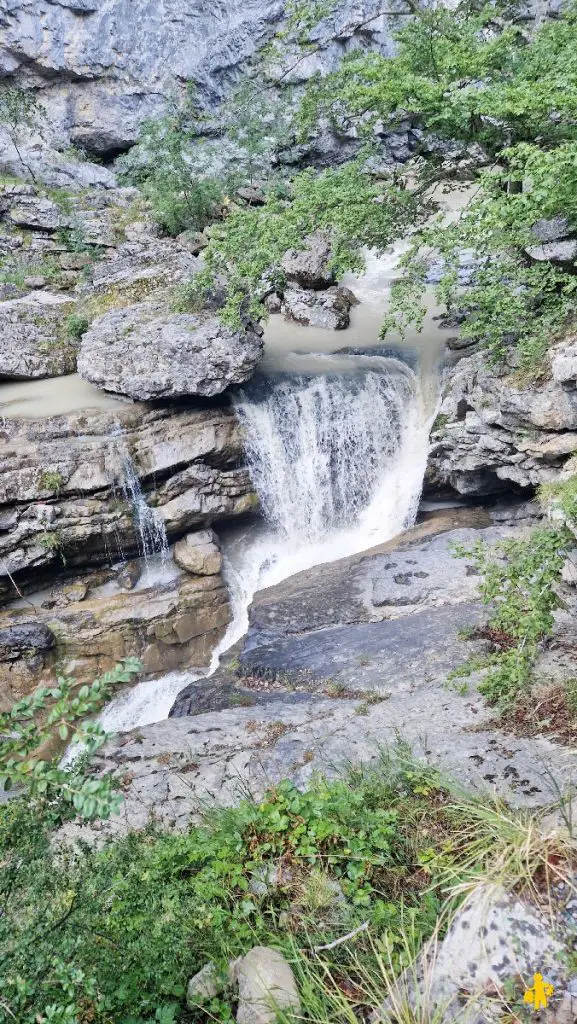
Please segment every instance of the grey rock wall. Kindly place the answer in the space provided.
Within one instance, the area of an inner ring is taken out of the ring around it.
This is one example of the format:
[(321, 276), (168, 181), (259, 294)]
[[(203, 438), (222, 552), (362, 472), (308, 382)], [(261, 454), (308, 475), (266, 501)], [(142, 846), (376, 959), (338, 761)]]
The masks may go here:
[[(201, 105), (213, 110), (239, 78), (242, 70), (261, 45), (272, 37), (284, 15), (284, 0), (9, 0), (0, 12), (0, 77), (23, 87), (37, 89), (48, 114), (47, 130), (56, 144), (76, 144), (91, 153), (108, 156), (125, 149), (136, 140), (142, 119), (162, 114), (170, 97), (181, 98), (188, 82), (192, 82)], [(297, 64), (286, 80), (303, 81), (317, 71), (330, 69), (341, 55), (358, 44), (389, 51), (391, 47), (390, 18), (377, 14), (381, 6), (374, 0), (340, 4), (336, 13), (324, 19), (313, 33), (319, 49)], [(9, 142), (4, 138), (4, 158), (8, 159)]]

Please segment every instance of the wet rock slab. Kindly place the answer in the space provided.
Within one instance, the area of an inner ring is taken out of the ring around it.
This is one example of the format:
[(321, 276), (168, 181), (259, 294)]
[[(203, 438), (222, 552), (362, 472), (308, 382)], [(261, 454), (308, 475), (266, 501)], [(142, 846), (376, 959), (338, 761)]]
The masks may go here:
[[(421, 758), (441, 767), (467, 786), (498, 791), (514, 803), (547, 804), (571, 781), (576, 752), (558, 747), (543, 737), (520, 738), (504, 735), (489, 724), (487, 707), (473, 685), (465, 695), (446, 685), (447, 674), (475, 651), (475, 642), (460, 638), (459, 629), (481, 619), (484, 611), (474, 597), (476, 579), (467, 570), (467, 560), (448, 562), (450, 542), (510, 536), (526, 529), (531, 506), (523, 508), (515, 525), (489, 524), (485, 510), (450, 511), (434, 524), (422, 524), (395, 542), (355, 557), (305, 572), (257, 596), (239, 675), (222, 670), (210, 680), (192, 683), (176, 702), (172, 718), (110, 740), (93, 763), (95, 772), (112, 771), (123, 779), (125, 802), (120, 816), (86, 833), (91, 837), (141, 827), (153, 816), (169, 827), (186, 828), (203, 802), (231, 804), (249, 792), (257, 797), (270, 785), (286, 777), (304, 787), (313, 771), (336, 774), (349, 763), (377, 762), (382, 749), (404, 738)], [(278, 680), (271, 698), (264, 700), (268, 677)], [(465, 525), (475, 521), (484, 527), (476, 531)], [(213, 685), (216, 704), (207, 703)], [(254, 691), (254, 706), (245, 706)]]

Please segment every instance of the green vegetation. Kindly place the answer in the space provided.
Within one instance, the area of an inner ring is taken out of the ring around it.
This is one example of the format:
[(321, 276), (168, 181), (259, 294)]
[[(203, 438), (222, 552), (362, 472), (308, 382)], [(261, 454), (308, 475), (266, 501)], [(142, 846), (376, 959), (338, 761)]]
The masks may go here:
[(348, 270), (363, 268), (361, 248), (367, 246), (382, 248), (391, 243), (407, 226), (418, 218), (419, 212), (413, 193), (390, 182), (373, 180), (364, 173), (362, 161), (354, 161), (336, 169), (330, 169), (319, 174), (312, 170), (304, 171), (294, 179), (288, 191), (285, 183), (267, 194), (266, 202), (260, 207), (236, 209), (220, 224), (212, 227), (209, 245), (203, 251), (204, 270), (193, 280), (193, 288), (201, 303), (204, 289), (210, 288), (222, 273), (228, 280), (227, 303), (222, 315), (226, 323), (236, 326), (243, 315), (262, 316), (261, 298), (273, 287), (282, 287), (284, 280), (280, 264), (287, 249), (302, 247), (303, 239), (317, 229), (328, 230), (332, 239), (332, 266), (338, 277)]
[(476, 658), (453, 674), (453, 678), (469, 674), (480, 669), (487, 669), (478, 689), (486, 696), (488, 703), (505, 711), (529, 693), (539, 643), (549, 634), (553, 623), (553, 611), (560, 603), (553, 586), (560, 578), (566, 550), (572, 540), (565, 529), (540, 528), (533, 531), (527, 538), (503, 541), (491, 547), (480, 541), (471, 549), (455, 547), (455, 556), (471, 558), (480, 576), (480, 593), (484, 604), (491, 606), (491, 613), (487, 625), (475, 634), (491, 640), (497, 650), (485, 658)]
[(90, 321), (87, 317), (81, 314), (70, 314), (66, 321), (66, 331), (67, 337), (78, 342), (84, 333), (89, 329)]
[[(244, 801), (235, 809), (213, 810), (184, 834), (164, 834), (153, 827), (107, 843), (102, 850), (53, 848), (51, 832), (62, 819), (62, 805), (42, 799), (16, 800), (0, 808), (1, 891), (5, 913), (0, 917), (2, 1020), (70, 1024), (185, 1024), (234, 1021), (234, 995), (225, 988), (223, 995), (192, 1006), (186, 1006), (186, 981), (210, 960), (225, 974), (228, 961), (256, 944), (271, 944), (285, 953), (296, 972), (307, 1024), (333, 1024), (338, 1020), (352, 1024), (394, 991), (394, 977), (412, 962), (424, 939), (443, 930), (461, 895), (488, 879), (520, 892), (564, 877), (571, 844), (544, 831), (530, 812), (512, 812), (498, 802), (462, 801), (433, 770), (411, 759), (403, 747), (395, 753), (332, 782), (317, 777), (304, 795), (286, 781), (268, 791), (260, 803)], [(353, 937), (327, 951), (318, 948), (352, 933)]]
[(541, 486), (539, 490), (539, 496), (542, 504), (547, 508), (553, 509), (562, 515), (567, 520), (577, 523), (577, 473), (563, 480)]
[(141, 133), (140, 142), (141, 163), (133, 155), (124, 159), (124, 178), (139, 187), (150, 204), (153, 215), (163, 230), (172, 235), (176, 235), (188, 228), (201, 229), (213, 220), (225, 195), (225, 183), (219, 176), (210, 173), (202, 154), (193, 156), (188, 152), (190, 141), (201, 127), (202, 121), (190, 99), (181, 109), (175, 109), (160, 120), (145, 122)]
[[(140, 664), (132, 657), (115, 669), (103, 675), (89, 686), (75, 687), (74, 680), (58, 677), (55, 687), (40, 687), (31, 695), (14, 704), (10, 711), (0, 713), (0, 781), (4, 791), (24, 784), (30, 799), (41, 802), (36, 806), (51, 805), (52, 801), (72, 805), (74, 809), (85, 817), (106, 816), (119, 805), (120, 800), (113, 790), (109, 779), (98, 780), (86, 778), (80, 766), (65, 770), (42, 756), (42, 748), (46, 749), (56, 734), (62, 742), (69, 740), (74, 733), (76, 724), (100, 709), (119, 683), (128, 682), (140, 668)], [(75, 738), (85, 744), (87, 755), (95, 751), (103, 742), (104, 734), (101, 728), (92, 722), (78, 729)]]
[[(504, 2), (468, 0), (454, 9), (407, 7), (413, 15), (398, 33), (398, 54), (392, 58), (359, 49), (348, 54), (334, 73), (310, 81), (292, 116), (284, 72), (271, 81), (270, 66), (286, 55), (287, 40), (299, 47), (292, 67), (317, 47), (310, 30), (335, 4), (295, 4), (289, 27), (263, 56), (270, 81), (246, 82), (227, 113), (211, 130), (230, 140), (235, 120), (243, 125), (234, 150), (244, 156), (230, 162), (231, 174), (217, 175), (209, 169), (212, 141), (198, 142), (203, 120), (191, 101), (161, 123), (147, 126), (140, 148), (141, 163), (129, 172), (146, 190), (160, 223), (172, 232), (220, 218), (205, 253), (204, 289), (225, 275), (230, 290), (224, 320), (237, 324), (241, 316), (263, 314), (260, 303), (268, 283), (282, 283), (278, 263), (284, 251), (320, 227), (333, 237), (335, 270), (359, 269), (364, 244), (382, 252), (395, 237), (411, 232), (411, 245), (403, 258), (404, 278), (397, 283), (382, 333), (421, 324), (428, 262), (432, 256), (443, 258), (444, 272), (437, 289), (439, 299), (449, 310), (465, 302), (464, 336), (486, 344), (491, 360), (501, 360), (515, 343), (518, 353), (512, 361), (527, 377), (540, 372), (548, 344), (567, 330), (574, 317), (577, 281), (573, 265), (529, 258), (526, 250), (538, 242), (531, 229), (538, 219), (562, 217), (565, 230), (577, 229), (577, 128), (577, 12), (571, 5), (559, 19), (527, 27)], [(327, 121), (336, 130), (355, 126), (367, 152), (335, 171), (299, 171), (289, 180), (272, 171), (273, 157), (288, 141), (307, 143)], [(371, 173), (375, 124), (396, 129), (408, 116), (423, 132), (421, 149), (402, 171)], [(434, 206), (432, 188), (442, 182), (445, 190), (461, 186), (464, 180), (479, 186), (458, 220), (450, 225), (426, 219)], [(255, 165), (268, 187), (265, 207), (248, 209), (222, 203), (234, 185), (253, 178)], [(473, 285), (462, 298), (457, 269), (464, 250), (475, 269)], [(443, 140), (449, 141), (454, 155), (447, 161)], [(262, 105), (250, 121), (247, 110), (256, 103)]]
[(45, 490), (59, 494), (64, 480), (64, 478), (58, 470), (46, 470), (41, 474), (40, 481), (40, 487)]

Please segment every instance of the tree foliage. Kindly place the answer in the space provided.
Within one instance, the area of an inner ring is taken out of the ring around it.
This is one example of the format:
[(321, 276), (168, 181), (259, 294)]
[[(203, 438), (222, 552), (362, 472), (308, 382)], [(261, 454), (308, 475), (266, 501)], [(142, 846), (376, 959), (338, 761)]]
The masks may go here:
[[(304, 142), (325, 122), (337, 129), (354, 127), (370, 146), (376, 129), (394, 129), (409, 118), (421, 134), (420, 152), (406, 169), (378, 180), (370, 174), (371, 161), (359, 157), (347, 166), (317, 175), (309, 169), (296, 174), (284, 192), (274, 188), (262, 210), (238, 211), (224, 220), (212, 234), (201, 286), (224, 275), (231, 289), (224, 317), (232, 323), (249, 295), (250, 312), (257, 315), (266, 280), (278, 281), (281, 252), (301, 242), (305, 234), (320, 227), (327, 229), (335, 244), (335, 270), (359, 268), (364, 244), (381, 251), (400, 235), (410, 232), (413, 240), (403, 260), (405, 277), (397, 286), (383, 331), (404, 329), (409, 322), (420, 323), (429, 255), (440, 255), (445, 263), (437, 298), (448, 307), (463, 306), (467, 315), (463, 333), (488, 345), (492, 358), (501, 358), (512, 341), (518, 343), (518, 361), (527, 370), (538, 365), (550, 341), (567, 329), (575, 313), (575, 265), (537, 260), (531, 250), (538, 242), (531, 229), (540, 218), (564, 217), (568, 232), (577, 227), (577, 13), (569, 6), (562, 18), (537, 25), (516, 21), (513, 10), (499, 0), (483, 3), (467, 0), (455, 9), (407, 6), (413, 15), (397, 34), (397, 54), (393, 58), (357, 49), (348, 54), (334, 73), (312, 79), (302, 96), (294, 126), (299, 141)], [(415, 233), (432, 207), (430, 187), (455, 173), (445, 162), (448, 140), (468, 155), (469, 176), (477, 178), (478, 189), (455, 224), (434, 221)], [(316, 21), (330, 5), (296, 4), (293, 19), (303, 54), (311, 51)], [(465, 250), (474, 269), (473, 286), (463, 292), (459, 278), (459, 260)], [(374, 215), (377, 194), (385, 196), (384, 208)]]
[(54, 687), (40, 687), (32, 694), (13, 705), (11, 709), (0, 714), (0, 783), (5, 791), (23, 785), (31, 798), (57, 802), (67, 805), (85, 818), (106, 817), (118, 808), (122, 797), (113, 790), (110, 778), (89, 779), (79, 763), (66, 768), (60, 767), (42, 753), (57, 734), (62, 743), (73, 738), (83, 745), (86, 758), (104, 743), (105, 733), (97, 723), (87, 722), (76, 729), (76, 724), (97, 712), (109, 697), (117, 684), (129, 682), (140, 669), (140, 663), (134, 658), (127, 658), (122, 664), (98, 678), (90, 685), (77, 687), (72, 679), (59, 677)]
[(376, 181), (365, 173), (362, 159), (318, 174), (311, 168), (296, 176), (290, 185), (271, 189), (262, 207), (236, 209), (220, 224), (212, 227), (210, 242), (203, 254), (204, 270), (194, 279), (194, 293), (201, 302), (203, 291), (221, 276), (227, 281), (228, 297), (223, 316), (229, 324), (237, 327), (244, 313), (257, 318), (263, 314), (261, 298), (274, 287), (282, 288), (285, 284), (280, 261), (288, 249), (301, 248), (306, 237), (320, 228), (330, 236), (332, 247), (332, 266), (337, 277), (348, 270), (361, 270), (363, 265), (362, 248), (366, 246), (382, 250), (410, 225), (423, 215), (424, 208), (412, 191), (392, 181)]

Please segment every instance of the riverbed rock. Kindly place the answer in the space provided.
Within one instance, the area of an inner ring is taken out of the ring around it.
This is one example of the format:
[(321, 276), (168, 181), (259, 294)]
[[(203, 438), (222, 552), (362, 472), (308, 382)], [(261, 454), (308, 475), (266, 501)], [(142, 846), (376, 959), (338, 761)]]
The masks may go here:
[(220, 573), (222, 566), (222, 556), (217, 536), (211, 529), (188, 534), (175, 544), (173, 555), (175, 563), (181, 568), (195, 575), (208, 576)]
[(351, 303), (344, 289), (334, 288), (318, 292), (310, 290), (290, 288), (284, 293), (283, 308), (285, 319), (292, 320), (304, 325), (327, 329), (342, 330), (349, 326), (350, 320), (349, 312)]
[(80, 412), (40, 419), (4, 419), (0, 431), (0, 574), (5, 596), (12, 590), (7, 573), (42, 586), (42, 569), (97, 565), (139, 554), (142, 542), (134, 517), (134, 476), (140, 483), (144, 499), (156, 508), (170, 538), (176, 538), (194, 527), (247, 512), (256, 505), (247, 471), (237, 466), (242, 457), (242, 441), (236, 419), (229, 409), (158, 408), (118, 403), (118, 410)]
[(293, 972), (289, 964), (280, 951), (269, 947), (256, 946), (236, 963), (234, 971), (238, 987), (238, 1005), (236, 1017), (237, 1024), (274, 1024), (280, 1011), (300, 1015), (300, 1000)]
[(78, 362), (79, 374), (98, 387), (140, 400), (180, 397), (186, 395), (215, 396), (233, 384), (241, 383), (249, 379), (261, 358), (263, 350), (262, 338), (251, 327), (235, 331), (223, 325), (217, 317), (208, 314), (166, 313), (153, 300), (110, 312), (97, 319), (83, 337)]
[[(513, 536), (526, 529), (534, 513), (530, 505), (518, 509), (517, 526), (492, 525), (487, 509), (450, 510), (387, 544), (336, 563), (315, 567), (259, 594), (257, 604), (236, 672), (244, 694), (255, 693), (254, 706), (246, 706), (238, 689), (229, 686), (230, 706), (211, 711), (194, 706), (193, 717), (175, 717), (112, 739), (94, 756), (93, 772), (131, 773), (122, 811), (107, 822), (67, 833), (95, 840), (144, 826), (152, 818), (170, 828), (187, 828), (204, 801), (230, 806), (249, 791), (257, 800), (271, 784), (286, 778), (303, 788), (316, 771), (335, 776), (348, 764), (377, 763), (383, 747), (404, 738), (418, 758), (441, 767), (465, 785), (481, 791), (491, 788), (516, 804), (538, 806), (555, 800), (555, 784), (563, 790), (575, 754), (541, 736), (522, 738), (503, 734), (494, 726), (473, 678), (466, 694), (446, 685), (447, 673), (478, 651), (478, 641), (464, 638), (463, 630), (482, 621), (486, 613), (473, 590), (476, 580), (467, 559), (455, 561), (456, 583), (445, 604), (441, 584), (449, 575), (448, 553), (451, 541), (471, 542), (477, 537)], [(407, 574), (412, 574), (405, 605), (399, 603)], [(206, 682), (207, 695), (219, 685), (214, 678)]]
[(577, 363), (575, 339), (571, 336), (551, 348), (546, 374), (536, 382), (522, 383), (514, 366), (506, 361), (499, 367), (489, 365), (484, 350), (466, 356), (445, 371), (439, 415), (433, 427), (427, 477), (428, 487), (433, 490), (448, 485), (462, 495), (485, 495), (516, 488), (521, 491), (558, 479), (577, 446)]
[(11, 661), (24, 655), (33, 655), (53, 649), (56, 642), (54, 634), (46, 625), (36, 619), (25, 621), (17, 622), (12, 625), (0, 627), (0, 660)]
[(73, 373), (76, 367), (77, 346), (67, 334), (66, 325), (67, 318), (75, 308), (73, 303), (58, 295), (43, 291), (0, 303), (0, 378), (19, 380), (53, 377)]
[[(128, 592), (106, 585), (94, 588), (81, 603), (60, 600), (60, 593), (66, 586), (53, 588), (49, 608), (38, 608), (35, 620), (30, 622), (30, 610), (0, 610), (0, 706), (4, 711), (18, 698), (40, 684), (49, 685), (53, 681), (57, 659), (59, 673), (74, 676), (78, 682), (91, 681), (129, 655), (140, 658), (143, 676), (207, 666), (214, 648), (222, 636), (230, 617), (228, 594), (221, 575), (195, 576), (177, 570), (168, 578), (153, 571), (137, 588)], [(58, 651), (54, 650), (54, 636), (58, 636)]]
[(334, 274), (329, 265), (332, 254), (329, 237), (324, 233), (317, 230), (305, 240), (305, 247), (301, 250), (289, 250), (285, 255), (281, 263), (282, 269), (289, 283), (294, 283), (304, 289), (322, 289), (327, 288), (334, 283)]

